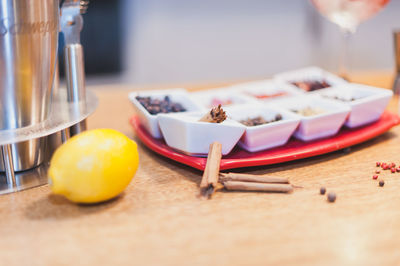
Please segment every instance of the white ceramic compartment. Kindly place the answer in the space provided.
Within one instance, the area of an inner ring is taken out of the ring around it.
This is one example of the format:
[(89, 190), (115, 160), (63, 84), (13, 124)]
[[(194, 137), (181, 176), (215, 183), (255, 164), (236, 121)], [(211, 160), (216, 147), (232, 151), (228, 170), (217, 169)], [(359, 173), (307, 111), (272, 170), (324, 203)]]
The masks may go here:
[(351, 108), (351, 112), (345, 123), (346, 126), (352, 128), (358, 127), (378, 120), (387, 106), (393, 94), (391, 90), (374, 87), (353, 83), (349, 83), (317, 91), (315, 91), (315, 94), (331, 97), (338, 96), (344, 99), (349, 99), (356, 98), (352, 101), (339, 101), (347, 105)]
[(197, 122), (206, 112), (193, 112), (189, 113), (159, 114), (159, 124), (163, 135), (168, 146), (185, 153), (196, 156), (207, 156), (210, 144), (216, 141), (222, 143), (222, 154), (227, 155), (235, 146), (245, 131), (245, 127), (241, 124), (235, 121), (228, 119), (221, 123)]
[(256, 105), (244, 105), (224, 108), (227, 114), (231, 119), (239, 122), (246, 119), (260, 116), (267, 120), (272, 120), (277, 114), (281, 114), (283, 119), (279, 121), (273, 122), (267, 124), (255, 126), (246, 126), (245, 133), (240, 140), (239, 145), (244, 149), (250, 152), (255, 152), (280, 146), (285, 145), (298, 126), (300, 121), (299, 116), (275, 106), (258, 104)]
[(294, 135), (297, 138), (304, 141), (308, 141), (331, 136), (335, 135), (341, 128), (350, 112), (350, 107), (336, 101), (322, 98), (322, 97), (315, 95), (304, 95), (304, 96), (282, 100), (277, 103), (280, 107), (290, 111), (302, 109), (307, 107), (324, 109), (327, 112), (311, 116), (305, 116), (299, 115), (300, 119), (301, 119), (300, 124)]
[(191, 93), (192, 98), (201, 105), (205, 108), (210, 109), (210, 108), (218, 106), (220, 103), (223, 107), (249, 103), (254, 102), (253, 98), (243, 95), (236, 90), (230, 87), (225, 87), (227, 88), (222, 88), (216, 89), (197, 92)]
[[(300, 95), (304, 92), (292, 88), (288, 86), (282, 86), (282, 84), (274, 80), (262, 80), (260, 81), (250, 82), (238, 84), (233, 87), (235, 89), (240, 93), (245, 95), (249, 97), (254, 100), (264, 102), (268, 102), (284, 98), (284, 97), (288, 97)], [(263, 98), (260, 96), (266, 96)]]
[(290, 82), (302, 81), (306, 81), (310, 80), (311, 81), (315, 80), (320, 81), (324, 80), (329, 83), (331, 87), (342, 84), (347, 84), (347, 81), (337, 76), (318, 67), (313, 66), (290, 71), (281, 73), (274, 76), (274, 79), (280, 84), (285, 87), (305, 92), (305, 91), (294, 85)]
[(184, 89), (171, 89), (167, 90), (163, 90), (132, 92), (129, 94), (129, 98), (133, 105), (139, 117), (141, 123), (151, 135), (155, 138), (163, 138), (159, 127), (158, 118), (159, 114), (155, 115), (150, 114), (140, 103), (136, 98), (136, 96), (146, 97), (150, 97), (158, 99), (162, 99), (167, 95), (170, 97), (171, 101), (180, 103), (187, 110), (186, 112), (203, 110), (201, 106), (194, 101)]

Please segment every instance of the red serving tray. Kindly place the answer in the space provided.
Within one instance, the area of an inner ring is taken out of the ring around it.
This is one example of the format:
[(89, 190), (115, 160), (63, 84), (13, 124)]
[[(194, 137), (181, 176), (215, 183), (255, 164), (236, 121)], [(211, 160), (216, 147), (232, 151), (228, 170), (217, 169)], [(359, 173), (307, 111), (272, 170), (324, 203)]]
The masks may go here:
[[(368, 140), (382, 134), (400, 123), (400, 118), (398, 115), (385, 111), (379, 120), (371, 124), (355, 129), (342, 128), (339, 133), (332, 137), (308, 142), (304, 142), (291, 138), (286, 145), (279, 147), (254, 153), (248, 152), (236, 146), (232, 152), (221, 159), (220, 169), (222, 170), (245, 167), (275, 164), (314, 156), (336, 151)], [(130, 120), (131, 126), (133, 126), (139, 139), (149, 148), (158, 154), (200, 170), (204, 170), (206, 163), (206, 158), (191, 156), (181, 153), (167, 146), (163, 139), (155, 139), (141, 126), (138, 117), (134, 116)]]

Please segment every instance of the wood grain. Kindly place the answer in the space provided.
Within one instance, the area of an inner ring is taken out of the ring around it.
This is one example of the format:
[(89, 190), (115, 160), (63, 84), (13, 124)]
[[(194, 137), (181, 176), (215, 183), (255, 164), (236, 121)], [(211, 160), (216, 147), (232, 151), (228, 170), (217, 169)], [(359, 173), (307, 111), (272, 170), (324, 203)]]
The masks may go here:
[[(73, 205), (61, 197), (52, 195), (46, 186), (0, 197), (0, 265), (272, 265), (398, 265), (400, 258), (400, 174), (382, 173), (381, 177), (385, 179), (385, 187), (379, 187), (377, 181), (372, 180), (376, 161), (393, 161), (400, 164), (400, 126), (383, 135), (350, 149), (308, 159), (278, 165), (238, 170), (243, 173), (266, 174), (288, 178), (293, 184), (304, 186), (290, 194), (280, 194), (237, 192), (217, 192), (211, 201), (202, 201), (196, 197), (202, 173), (154, 154), (139, 143), (140, 165), (136, 177), (121, 196), (105, 204), (90, 206)], [(89, 128), (115, 128), (136, 139), (128, 123), (133, 110), (127, 99), (128, 91), (121, 86), (107, 87), (94, 89), (100, 100), (100, 107), (89, 120)], [(370, 84), (390, 84), (390, 74), (358, 75), (358, 81), (366, 81)], [(327, 190), (336, 192), (338, 198), (334, 204), (328, 204), (325, 196), (318, 195), (320, 186), (325, 186)]]

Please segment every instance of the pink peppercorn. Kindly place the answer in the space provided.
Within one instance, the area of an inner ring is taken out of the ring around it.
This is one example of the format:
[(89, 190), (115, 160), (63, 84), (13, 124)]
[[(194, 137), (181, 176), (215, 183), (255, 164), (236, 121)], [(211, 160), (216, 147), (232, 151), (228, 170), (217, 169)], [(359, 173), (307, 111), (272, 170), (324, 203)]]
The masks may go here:
[(373, 175), (373, 178), (375, 181), (378, 177), (378, 175)]
[(391, 167), (391, 173), (395, 173), (396, 171), (397, 170), (393, 167), (392, 169)]
[(390, 168), (392, 168), (396, 167), (396, 164), (392, 162), (390, 165)]
[(396, 168), (396, 171), (399, 172), (400, 172), (400, 167)]
[(382, 164), (380, 162), (376, 162), (376, 166), (378, 167)]
[(382, 163), (381, 166), (382, 170), (383, 169), (388, 165), (386, 163)]

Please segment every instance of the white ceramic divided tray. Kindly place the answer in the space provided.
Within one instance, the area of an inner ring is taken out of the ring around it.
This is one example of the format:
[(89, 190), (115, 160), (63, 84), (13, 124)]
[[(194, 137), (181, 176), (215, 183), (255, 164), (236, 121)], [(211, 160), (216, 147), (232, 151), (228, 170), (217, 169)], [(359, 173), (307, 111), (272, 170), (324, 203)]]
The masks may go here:
[[(222, 143), (224, 155), (228, 154), (237, 144), (242, 148), (250, 152), (254, 152), (284, 145), (292, 136), (304, 141), (310, 141), (335, 135), (344, 126), (352, 128), (373, 122), (379, 119), (393, 94), (390, 90), (350, 83), (330, 73), (315, 67), (311, 67), (275, 75), (275, 79), (243, 83), (228, 87), (192, 93), (188, 93), (183, 89), (133, 92), (128, 96), (135, 108), (141, 123), (153, 138), (164, 138), (168, 146), (187, 154), (198, 156), (205, 156), (208, 152), (209, 146), (214, 140)], [(186, 110), (186, 112), (151, 115), (136, 99), (137, 95), (160, 99), (168, 95), (172, 102), (179, 102)], [(210, 111), (211, 107), (220, 103), (225, 104), (224, 108), (229, 119), (220, 124), (216, 124), (197, 121), (205, 114)], [(298, 81), (326, 80), (332, 87), (309, 92), (305, 92), (291, 83)], [(268, 120), (278, 113), (282, 116), (282, 120), (256, 126), (245, 126), (239, 121), (260, 116)], [(292, 111), (306, 107), (321, 109), (325, 111), (311, 116), (302, 116)], [(350, 99), (354, 98), (351, 102), (346, 100)]]

